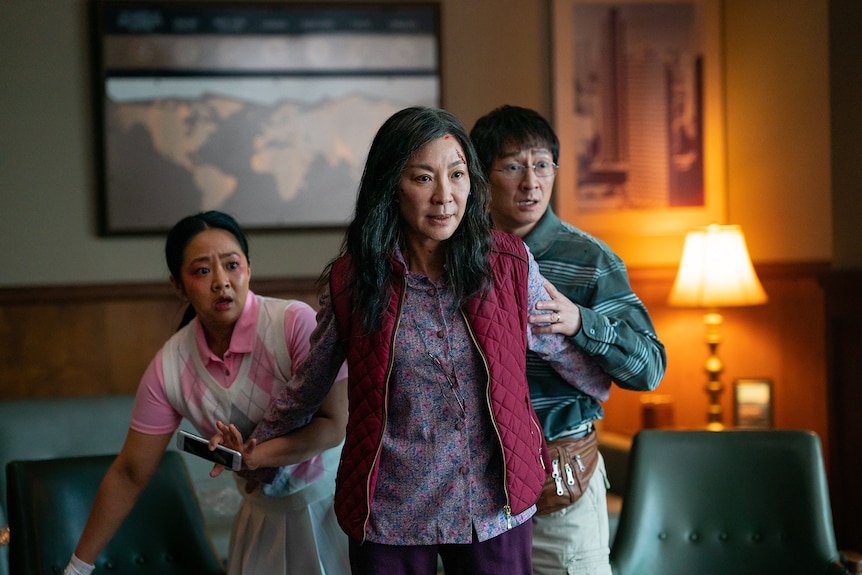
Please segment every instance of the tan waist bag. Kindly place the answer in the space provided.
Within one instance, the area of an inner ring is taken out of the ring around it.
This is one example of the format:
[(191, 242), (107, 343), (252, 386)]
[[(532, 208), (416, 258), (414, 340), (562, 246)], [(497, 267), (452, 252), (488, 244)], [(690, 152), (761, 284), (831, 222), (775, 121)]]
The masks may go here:
[(599, 456), (597, 433), (594, 431), (581, 438), (562, 438), (548, 442), (548, 449), (552, 464), (551, 472), (546, 477), (543, 488), (537, 503), (537, 515), (543, 515), (568, 507), (577, 501), (587, 489), (591, 478), (597, 467)]

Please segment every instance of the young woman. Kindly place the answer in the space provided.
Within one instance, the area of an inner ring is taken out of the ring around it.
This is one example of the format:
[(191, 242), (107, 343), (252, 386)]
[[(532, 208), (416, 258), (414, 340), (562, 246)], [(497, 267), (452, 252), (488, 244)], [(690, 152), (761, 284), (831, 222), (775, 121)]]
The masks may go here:
[[(249, 290), (250, 270), (248, 241), (237, 223), (227, 214), (211, 211), (184, 218), (168, 233), (165, 250), (172, 285), (189, 306), (183, 324), (155, 356), (140, 382), (126, 442), (99, 488), (90, 516), (66, 573), (89, 574), (101, 550), (122, 523), (149, 480), (183, 417), (207, 438), (217, 432), (216, 421), (230, 421), (249, 434), (309, 352), (309, 336), (315, 325), (315, 313), (306, 303), (257, 296)], [(243, 500), (232, 530), (227, 568), (229, 574), (347, 575), (347, 539), (338, 527), (332, 509), (333, 483), (346, 421), (346, 371), (338, 365), (333, 372), (335, 384), (307, 423), (282, 441), (277, 482), (266, 486), (248, 484), (237, 475), (237, 482)]]
[[(434, 575), (439, 553), (447, 575), (531, 574), (531, 519), (545, 476), (542, 433), (531, 408), (525, 373), (525, 354), (528, 346), (573, 382), (603, 375), (560, 335), (532, 333), (528, 321), (551, 322), (549, 314), (528, 315), (538, 301), (549, 299), (536, 265), (522, 241), (515, 236), (491, 231), (488, 215), (488, 189), (469, 138), (458, 121), (444, 110), (408, 107), (385, 121), (372, 142), (354, 213), (340, 256), (323, 273), (327, 283), (309, 357), (251, 436), (259, 442), (254, 452), (282, 440), (277, 437), (294, 429), (319, 408), (345, 357), (349, 367), (349, 415), (343, 459), (337, 477), (335, 508), (340, 525), (349, 536), (353, 575)], [(240, 433), (225, 433), (210, 440), (244, 450)], [(255, 460), (248, 468), (278, 464), (276, 458)], [(268, 481), (268, 471), (259, 469), (250, 475)]]

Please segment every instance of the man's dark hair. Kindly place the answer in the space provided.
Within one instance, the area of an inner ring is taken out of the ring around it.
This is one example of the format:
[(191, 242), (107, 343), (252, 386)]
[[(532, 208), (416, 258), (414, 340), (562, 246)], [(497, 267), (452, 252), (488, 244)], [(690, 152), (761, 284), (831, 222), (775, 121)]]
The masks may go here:
[(478, 158), (486, 174), (490, 171), (492, 163), (508, 149), (512, 147), (537, 146), (547, 147), (551, 152), (554, 163), (559, 163), (559, 140), (551, 125), (544, 117), (534, 110), (516, 106), (504, 105), (478, 119), (469, 135), (476, 149)]

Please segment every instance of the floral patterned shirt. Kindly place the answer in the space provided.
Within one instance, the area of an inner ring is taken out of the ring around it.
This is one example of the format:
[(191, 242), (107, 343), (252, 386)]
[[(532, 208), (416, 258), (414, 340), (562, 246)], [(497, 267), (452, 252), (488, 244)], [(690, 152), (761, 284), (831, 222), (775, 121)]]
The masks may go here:
[[(503, 465), (500, 444), (491, 421), (485, 393), (487, 382), (481, 358), (467, 331), (466, 323), (443, 279), (435, 282), (419, 274), (408, 273), (406, 295), (394, 349), (394, 366), (388, 401), (388, 414), (366, 538), (370, 541), (392, 545), (471, 544), (474, 530), (480, 542), (492, 538), (529, 519), (535, 511), (534, 507), (512, 518), (509, 526), (504, 511)], [(253, 434), (260, 441), (279, 435), (304, 418), (329, 388), (332, 368), (344, 360), (344, 351), (338, 344), (337, 328), (328, 294), (323, 295), (309, 359), (289, 385), (290, 392), (277, 398), (274, 408)], [(528, 347), (555, 366), (566, 380), (578, 385), (602, 385), (608, 379), (588, 357), (565, 337), (551, 334), (533, 334), (528, 326)], [(528, 291), (531, 311), (537, 301), (550, 299), (535, 261), (530, 255)]]

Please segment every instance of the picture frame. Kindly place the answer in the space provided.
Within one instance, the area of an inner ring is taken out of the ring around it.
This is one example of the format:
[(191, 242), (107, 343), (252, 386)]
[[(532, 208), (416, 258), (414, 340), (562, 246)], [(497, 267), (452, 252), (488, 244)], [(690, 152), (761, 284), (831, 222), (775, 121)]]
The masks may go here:
[(767, 429), (773, 427), (773, 387), (770, 379), (736, 379), (733, 386), (733, 403), (734, 427)]
[(665, 236), (683, 233), (692, 227), (725, 222), (725, 153), (720, 0), (552, 0), (553, 111), (561, 148), (554, 207), (561, 218), (605, 240), (618, 236)]
[(383, 121), (399, 110), (412, 105), (441, 106), (440, 11), (438, 3), (307, 3), (225, 1), (177, 2), (161, 0), (93, 0), (91, 13), (97, 129), (100, 235), (162, 234), (184, 216), (211, 208), (231, 213), (247, 230), (329, 229), (345, 227), (349, 221), (370, 142)]

